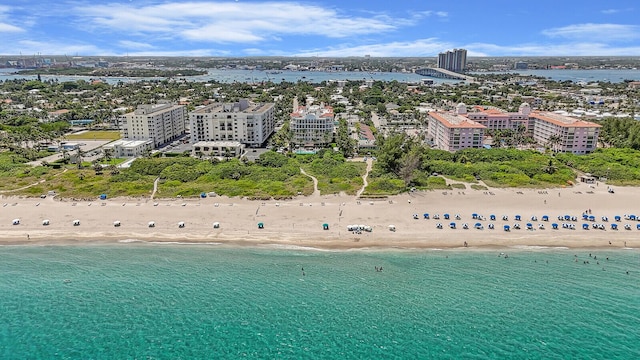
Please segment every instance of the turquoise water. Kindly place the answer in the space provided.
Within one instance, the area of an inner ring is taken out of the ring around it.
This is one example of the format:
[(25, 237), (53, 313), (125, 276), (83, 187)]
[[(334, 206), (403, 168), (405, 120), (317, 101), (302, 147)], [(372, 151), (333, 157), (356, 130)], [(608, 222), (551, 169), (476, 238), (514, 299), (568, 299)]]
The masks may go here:
[(0, 247), (0, 359), (191, 359), (195, 358), (342, 359), (424, 359), (428, 358), (473, 359), (640, 359), (640, 253), (636, 250), (510, 250), (506, 259), (496, 251), (365, 251), (335, 252), (276, 249), (230, 249), (213, 246), (128, 244), (104, 246)]

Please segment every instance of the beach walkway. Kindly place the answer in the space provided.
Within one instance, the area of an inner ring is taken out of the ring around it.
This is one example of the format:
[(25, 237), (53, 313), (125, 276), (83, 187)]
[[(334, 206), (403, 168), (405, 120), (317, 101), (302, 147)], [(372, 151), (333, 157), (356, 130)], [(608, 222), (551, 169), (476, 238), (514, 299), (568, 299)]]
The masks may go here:
[(373, 161), (371, 158), (368, 158), (366, 162), (367, 162), (367, 166), (365, 174), (362, 176), (363, 180), (363, 185), (361, 189), (359, 189), (356, 195), (356, 198), (360, 197), (368, 185), (368, 175), (372, 169)]
[(306, 176), (312, 179), (314, 186), (313, 196), (318, 197), (320, 196), (320, 192), (318, 188), (318, 182), (317, 178), (305, 172), (304, 169), (300, 168), (301, 173)]

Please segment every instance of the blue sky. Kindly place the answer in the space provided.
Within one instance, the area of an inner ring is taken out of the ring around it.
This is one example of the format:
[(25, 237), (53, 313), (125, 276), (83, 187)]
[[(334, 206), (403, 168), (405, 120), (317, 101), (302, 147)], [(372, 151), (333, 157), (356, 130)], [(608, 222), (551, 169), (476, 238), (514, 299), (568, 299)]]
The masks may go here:
[(633, 0), (600, 1), (588, 0), (485, 1), (373, 0), (289, 1), (229, 0), (225, 1), (137, 0), (100, 1), (92, 0), (0, 0), (0, 55), (32, 54), (96, 56), (142, 55), (155, 56), (359, 56), (435, 56), (442, 51), (455, 48), (466, 48), (471, 56), (640, 56), (640, 2)]

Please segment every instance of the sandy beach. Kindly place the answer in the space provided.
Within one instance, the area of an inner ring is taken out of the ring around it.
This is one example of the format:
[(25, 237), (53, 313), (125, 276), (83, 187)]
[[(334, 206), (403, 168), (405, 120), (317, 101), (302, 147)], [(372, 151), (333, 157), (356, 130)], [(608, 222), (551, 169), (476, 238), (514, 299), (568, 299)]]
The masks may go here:
[[(612, 195), (603, 184), (592, 187), (580, 183), (573, 188), (555, 189), (509, 189), (432, 191), (410, 193), (379, 200), (359, 200), (353, 196), (339, 195), (301, 197), (286, 201), (253, 201), (219, 196), (195, 199), (139, 199), (121, 198), (78, 202), (52, 197), (42, 198), (24, 198), (3, 196), (0, 200), (0, 244), (49, 244), (155, 242), (211, 243), (239, 246), (261, 246), (306, 247), (326, 249), (385, 248), (459, 248), (466, 242), (469, 248), (530, 246), (582, 248), (593, 247), (640, 247), (638, 221), (624, 219), (625, 214), (640, 214), (640, 188), (617, 187)], [(359, 233), (347, 230), (348, 225), (365, 225), (373, 230)], [(596, 221), (582, 221), (582, 214), (590, 210)], [(576, 216), (578, 221), (558, 221), (558, 215)], [(605, 230), (592, 229), (593, 223), (604, 224)], [(562, 228), (562, 223), (575, 224), (575, 230)], [(479, 221), (471, 217), (475, 213), (486, 218)], [(483, 225), (483, 230), (473, 228), (477, 221)], [(503, 230), (504, 224), (513, 227), (509, 233)], [(449, 227), (450, 222), (457, 222), (456, 230)], [(612, 222), (618, 224), (618, 231), (611, 228)], [(620, 222), (613, 221), (616, 215), (623, 217)], [(560, 229), (552, 230), (552, 223), (557, 223)], [(450, 221), (443, 218), (445, 213), (451, 214)], [(519, 223), (522, 229), (513, 229), (514, 223)], [(534, 226), (532, 230), (525, 229), (528, 222)], [(584, 222), (589, 224), (589, 231), (582, 228)], [(15, 218), (21, 220), (18, 225), (11, 224)], [(73, 220), (80, 220), (80, 225), (74, 227)], [(490, 221), (490, 214), (496, 215), (496, 221)], [(542, 215), (547, 215), (550, 221), (542, 221)], [(213, 222), (220, 222), (220, 228), (214, 228)], [(423, 213), (429, 213), (430, 219), (424, 219)], [(521, 221), (515, 221), (515, 215), (521, 215)], [(330, 226), (328, 230), (323, 229), (324, 222)], [(43, 220), (49, 220), (49, 225), (43, 226)], [(390, 231), (389, 225), (395, 225), (395, 231)], [(264, 229), (257, 228), (260, 222), (264, 224)], [(491, 222), (496, 229), (487, 229)], [(437, 228), (436, 223), (442, 223), (442, 229)], [(148, 227), (152, 220), (156, 227)], [(462, 229), (465, 222), (470, 229)], [(440, 220), (432, 219), (438, 213)], [(505, 214), (509, 220), (501, 220)], [(630, 230), (623, 229), (629, 223)], [(121, 225), (113, 226), (117, 220)], [(184, 227), (177, 226), (184, 221)], [(458, 213), (460, 220), (454, 218)]]

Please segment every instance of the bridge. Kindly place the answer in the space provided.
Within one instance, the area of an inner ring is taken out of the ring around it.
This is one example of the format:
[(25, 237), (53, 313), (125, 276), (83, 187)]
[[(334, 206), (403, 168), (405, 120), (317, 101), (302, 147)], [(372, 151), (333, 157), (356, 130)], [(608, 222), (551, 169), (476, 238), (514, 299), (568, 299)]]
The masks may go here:
[(419, 75), (433, 77), (438, 78), (460, 80), (468, 81), (472, 81), (476, 80), (473, 77), (451, 71), (441, 68), (433, 67), (435, 68), (424, 68), (416, 70), (415, 73)]

